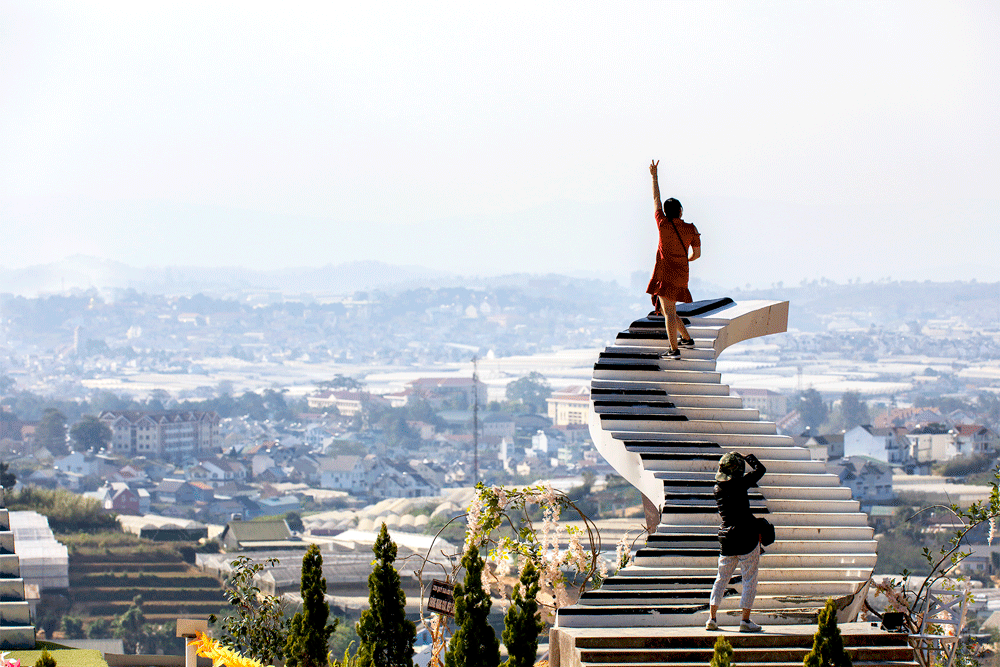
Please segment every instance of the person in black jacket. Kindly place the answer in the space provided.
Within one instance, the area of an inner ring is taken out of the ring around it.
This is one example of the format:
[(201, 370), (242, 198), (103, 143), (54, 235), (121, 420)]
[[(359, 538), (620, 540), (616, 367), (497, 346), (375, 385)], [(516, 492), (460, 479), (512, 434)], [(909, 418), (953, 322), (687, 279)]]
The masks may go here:
[[(718, 630), (717, 611), (724, 592), (738, 563), (741, 569), (742, 581), (741, 607), (742, 611), (741, 632), (759, 632), (762, 627), (750, 620), (751, 609), (755, 598), (759, 561), (761, 550), (759, 525), (749, 506), (748, 490), (756, 486), (766, 472), (765, 468), (753, 454), (744, 457), (736, 452), (729, 452), (720, 459), (714, 494), (722, 521), (719, 531), (720, 553), (718, 564), (718, 573), (712, 589), (710, 600), (710, 618), (706, 623), (706, 630)], [(750, 464), (751, 473), (744, 475), (745, 464)]]

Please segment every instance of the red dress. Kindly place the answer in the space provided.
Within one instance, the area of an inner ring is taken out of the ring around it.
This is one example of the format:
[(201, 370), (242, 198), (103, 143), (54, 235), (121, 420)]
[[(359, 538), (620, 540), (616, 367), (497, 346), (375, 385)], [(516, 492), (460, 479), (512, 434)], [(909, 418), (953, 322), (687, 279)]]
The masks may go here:
[(659, 241), (654, 270), (647, 288), (647, 294), (663, 297), (667, 301), (691, 303), (693, 299), (688, 287), (689, 271), (688, 251), (690, 247), (700, 247), (700, 234), (693, 224), (681, 222), (675, 226), (679, 233), (675, 233), (673, 224), (661, 211), (657, 211), (655, 217), (659, 232)]

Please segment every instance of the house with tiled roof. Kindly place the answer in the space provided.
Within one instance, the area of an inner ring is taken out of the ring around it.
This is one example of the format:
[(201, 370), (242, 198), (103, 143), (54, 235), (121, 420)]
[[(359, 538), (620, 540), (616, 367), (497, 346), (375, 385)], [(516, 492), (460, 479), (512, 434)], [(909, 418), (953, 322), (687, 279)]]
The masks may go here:
[(827, 464), (827, 471), (838, 475), (841, 483), (851, 489), (852, 498), (859, 500), (864, 504), (881, 503), (892, 499), (896, 496), (893, 489), (892, 468), (885, 462), (864, 456), (846, 456), (836, 461), (832, 461)]
[(374, 478), (371, 484), (371, 496), (378, 498), (414, 498), (438, 495), (441, 488), (416, 471), (407, 462), (398, 462), (390, 463), (381, 459), (371, 473)]
[(367, 491), (369, 484), (368, 473), (372, 466), (372, 461), (356, 455), (339, 455), (323, 457), (318, 460), (319, 466), (319, 483), (321, 488), (348, 491), (354, 493)]
[(953, 434), (954, 454), (958, 456), (985, 455), (995, 455), (1000, 448), (1000, 442), (996, 433), (986, 426), (975, 424), (958, 424), (952, 430)]
[(548, 408), (548, 417), (554, 425), (561, 426), (583, 424), (587, 424), (589, 419), (590, 405), (590, 392), (589, 387), (582, 385), (573, 385), (553, 392), (546, 400)]
[(219, 539), (225, 551), (229, 552), (236, 551), (271, 550), (276, 549), (301, 549), (303, 545), (300, 539), (295, 538), (284, 519), (269, 519), (271, 520), (251, 521), (233, 520), (228, 522)]
[(908, 437), (912, 444), (913, 457), (920, 463), (931, 463), (948, 460), (955, 455), (953, 430), (945, 424), (939, 423), (930, 423), (915, 428), (908, 433)]
[(479, 404), (485, 406), (487, 402), (487, 385), (481, 381), (463, 377), (440, 377), (436, 378), (422, 378), (406, 383), (412, 394), (418, 396), (429, 403), (433, 409), (439, 409), (446, 405), (461, 409), (472, 406), (478, 393)]

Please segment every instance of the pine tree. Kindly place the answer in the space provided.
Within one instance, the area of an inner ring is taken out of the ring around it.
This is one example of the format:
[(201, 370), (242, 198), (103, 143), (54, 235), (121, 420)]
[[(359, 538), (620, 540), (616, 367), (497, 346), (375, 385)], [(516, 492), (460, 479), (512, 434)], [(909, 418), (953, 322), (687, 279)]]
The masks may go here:
[(322, 576), (323, 560), (318, 545), (311, 545), (303, 557), (300, 590), (303, 603), (302, 610), (293, 617), (286, 643), (285, 654), (287, 667), (325, 667), (327, 663), (327, 649), (329, 638), (336, 628), (336, 622), (328, 626), (329, 608), (325, 601), (326, 581)]
[(807, 654), (804, 660), (804, 667), (851, 667), (852, 662), (843, 644), (843, 640), (837, 624), (836, 613), (837, 609), (835, 603), (832, 599), (828, 599), (824, 608), (819, 614), (818, 630), (814, 637), (813, 649)]
[(492, 601), (482, 585), (483, 560), (475, 546), (470, 546), (463, 555), (462, 564), (466, 571), (464, 586), (457, 583), (454, 591), (455, 603), (455, 620), (457, 628), (450, 642), (445, 658), (446, 667), (498, 667), (500, 661), (499, 644), (495, 632), (488, 622)]
[(397, 552), (397, 547), (389, 538), (385, 522), (373, 547), (376, 559), (369, 579), (369, 608), (363, 611), (356, 627), (360, 642), (356, 657), (358, 667), (412, 667), (413, 646), (416, 635), (415, 623), (405, 618), (406, 596), (402, 589), (399, 575), (393, 565)]
[(713, 655), (710, 663), (710, 667), (730, 667), (734, 653), (732, 646), (725, 636), (720, 635), (715, 642), (714, 647)]
[(544, 627), (538, 613), (537, 597), (539, 590), (539, 573), (532, 561), (528, 560), (520, 576), (520, 585), (513, 593), (511, 605), (505, 617), (505, 626), (501, 636), (510, 656), (505, 667), (533, 667), (537, 655), (538, 637)]

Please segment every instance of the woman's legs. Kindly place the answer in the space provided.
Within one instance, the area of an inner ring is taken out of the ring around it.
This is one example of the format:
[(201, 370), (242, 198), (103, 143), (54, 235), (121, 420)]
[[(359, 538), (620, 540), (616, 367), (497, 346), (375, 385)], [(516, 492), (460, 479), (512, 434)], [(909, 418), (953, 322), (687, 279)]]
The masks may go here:
[(678, 350), (678, 332), (681, 338), (689, 339), (690, 335), (676, 311), (676, 303), (668, 300), (658, 295), (661, 311), (664, 315), (665, 325), (671, 350)]
[(749, 621), (751, 611), (756, 595), (760, 553), (760, 544), (758, 543), (752, 551), (747, 554), (739, 556), (719, 556), (717, 577), (714, 583), (710, 597), (710, 615), (714, 621), (717, 617), (717, 611), (722, 600), (725, 588), (728, 584), (738, 563), (740, 567), (742, 583), (741, 604), (743, 621)]

